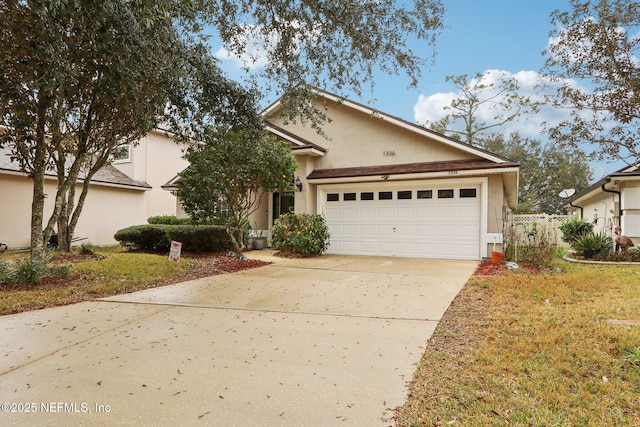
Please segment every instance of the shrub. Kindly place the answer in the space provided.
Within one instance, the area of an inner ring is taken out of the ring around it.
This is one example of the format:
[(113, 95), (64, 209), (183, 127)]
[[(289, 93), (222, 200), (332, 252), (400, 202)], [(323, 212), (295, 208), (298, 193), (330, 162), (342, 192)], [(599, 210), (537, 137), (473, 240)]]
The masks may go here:
[(9, 271), (8, 277), (10, 283), (22, 283), (30, 285), (40, 283), (42, 282), (47, 273), (47, 266), (45, 261), (29, 260), (22, 260), (17, 263), (15, 268)]
[(605, 235), (604, 232), (596, 233), (592, 232), (581, 236), (573, 243), (572, 247), (578, 252), (586, 257), (603, 256), (607, 256), (613, 247), (613, 241), (610, 237)]
[(505, 251), (505, 258), (510, 261), (514, 261), (518, 263), (527, 264), (539, 267), (545, 267), (550, 266), (556, 256), (557, 244), (555, 235), (551, 229), (537, 223), (525, 224), (520, 223), (515, 225), (523, 228), (522, 232), (510, 232), (508, 244)]
[(581, 219), (577, 217), (574, 217), (561, 224), (559, 228), (563, 234), (562, 239), (563, 241), (572, 245), (581, 237), (589, 234), (593, 232), (594, 225), (590, 222), (584, 219)]
[(89, 242), (83, 242), (80, 247), (80, 252), (81, 254), (90, 255), (94, 255), (96, 252), (97, 247)]
[(289, 213), (281, 216), (276, 220), (272, 229), (272, 244), (279, 249), (283, 251), (292, 252), (305, 256), (314, 256), (322, 254), (328, 247), (329, 243), (329, 234), (325, 219), (322, 215), (302, 214), (297, 214)]
[(171, 240), (177, 241), (182, 243), (182, 250), (187, 251), (217, 251), (226, 250), (231, 248), (231, 244), (224, 228), (219, 226), (197, 225), (155, 225), (151, 224), (134, 226), (119, 230), (115, 233), (114, 238), (122, 244), (133, 243), (138, 249), (157, 251), (164, 251), (169, 249)]
[(194, 222), (189, 218), (179, 218), (174, 215), (160, 215), (154, 216), (148, 218), (147, 220), (149, 224), (175, 225), (182, 225), (191, 224)]

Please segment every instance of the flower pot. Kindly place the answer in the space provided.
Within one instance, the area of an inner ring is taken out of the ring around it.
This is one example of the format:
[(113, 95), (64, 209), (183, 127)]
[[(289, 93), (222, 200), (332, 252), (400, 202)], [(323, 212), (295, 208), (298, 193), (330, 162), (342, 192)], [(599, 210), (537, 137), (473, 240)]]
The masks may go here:
[(593, 250), (585, 250), (583, 254), (584, 258), (587, 259), (593, 259), (598, 252), (599, 251)]
[(500, 264), (502, 261), (505, 255), (503, 252), (493, 251), (492, 254), (492, 264)]
[(264, 249), (267, 245), (267, 239), (263, 237), (257, 237), (252, 239), (252, 249), (256, 250), (260, 250)]

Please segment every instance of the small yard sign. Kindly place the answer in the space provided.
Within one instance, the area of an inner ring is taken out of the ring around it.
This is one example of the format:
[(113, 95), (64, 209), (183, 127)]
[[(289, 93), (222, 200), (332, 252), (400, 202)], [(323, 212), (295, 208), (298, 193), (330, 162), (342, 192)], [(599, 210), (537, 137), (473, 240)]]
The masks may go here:
[(180, 242), (175, 241), (171, 241), (170, 251), (169, 255), (169, 259), (170, 261), (174, 261), (176, 262), (180, 260), (181, 250), (182, 243)]

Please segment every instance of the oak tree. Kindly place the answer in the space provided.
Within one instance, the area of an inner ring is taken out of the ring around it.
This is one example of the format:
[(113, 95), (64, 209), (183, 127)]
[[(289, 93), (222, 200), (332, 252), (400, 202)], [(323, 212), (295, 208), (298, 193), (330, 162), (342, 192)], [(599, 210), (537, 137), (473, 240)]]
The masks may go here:
[(544, 53), (546, 57), (544, 72), (554, 81), (560, 84), (558, 91), (550, 100), (558, 108), (568, 111), (570, 117), (556, 126), (548, 127), (550, 138), (562, 144), (585, 148), (594, 160), (622, 160), (631, 165), (640, 161), (640, 47), (638, 32), (640, 25), (640, 2), (627, 0), (612, 0), (586, 1), (570, 0), (571, 11), (555, 10), (550, 16), (554, 28), (548, 48)]

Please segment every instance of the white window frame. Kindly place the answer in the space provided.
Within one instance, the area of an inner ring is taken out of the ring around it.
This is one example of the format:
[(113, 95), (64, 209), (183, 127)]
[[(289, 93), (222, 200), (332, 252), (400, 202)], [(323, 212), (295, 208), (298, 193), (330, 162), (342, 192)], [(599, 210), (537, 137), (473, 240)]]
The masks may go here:
[[(127, 163), (131, 162), (131, 153), (132, 147), (130, 143), (126, 143), (128, 144), (122, 144), (117, 146), (114, 150), (111, 155), (112, 159), (112, 163), (115, 164)], [(125, 151), (126, 155), (119, 158), (115, 158), (115, 152), (120, 150)]]

